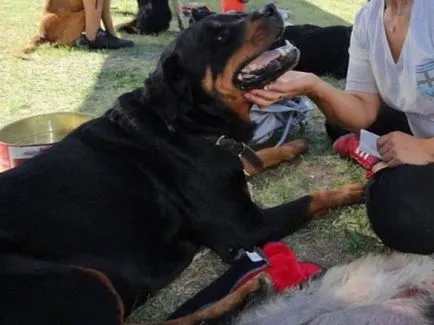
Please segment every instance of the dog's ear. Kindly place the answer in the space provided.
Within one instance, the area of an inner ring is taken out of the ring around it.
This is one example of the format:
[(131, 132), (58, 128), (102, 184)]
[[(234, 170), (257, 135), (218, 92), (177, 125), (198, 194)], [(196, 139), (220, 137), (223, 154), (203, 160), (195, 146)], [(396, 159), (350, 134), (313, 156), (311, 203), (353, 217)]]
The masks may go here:
[(191, 14), (190, 24), (194, 24), (210, 15), (214, 14), (213, 13), (208, 7), (204, 6), (199, 6), (201, 7), (194, 8), (192, 9)]
[(165, 115), (170, 120), (175, 120), (180, 115), (184, 114), (194, 106), (192, 86), (189, 81), (186, 70), (182, 64), (179, 54), (173, 52), (162, 61), (160, 74), (161, 72), (163, 79), (163, 89), (165, 89), (165, 98), (168, 104), (165, 110), (166, 110)]
[(181, 82), (185, 77), (185, 70), (181, 63), (181, 60), (179, 54), (175, 52), (173, 52), (163, 59), (161, 66), (162, 71), (165, 81), (169, 85), (175, 85)]

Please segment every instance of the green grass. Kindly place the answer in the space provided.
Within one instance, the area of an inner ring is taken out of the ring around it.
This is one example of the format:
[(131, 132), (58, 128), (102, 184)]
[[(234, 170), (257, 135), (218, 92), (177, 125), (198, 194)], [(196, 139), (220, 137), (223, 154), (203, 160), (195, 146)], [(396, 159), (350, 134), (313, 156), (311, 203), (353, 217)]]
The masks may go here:
[[(0, 78), (0, 126), (22, 117), (45, 112), (62, 111), (81, 111), (100, 114), (110, 107), (117, 96), (143, 84), (144, 79), (154, 67), (161, 51), (175, 36), (177, 29), (174, 21), (170, 31), (157, 37), (143, 36), (130, 37), (138, 44), (133, 48), (117, 51), (88, 52), (75, 49), (43, 47), (23, 60), (13, 57), (37, 31), (37, 23), (43, 1), (12, 0), (2, 2), (0, 9)], [(325, 136), (322, 115), (315, 110), (304, 136), (310, 140), (311, 150), (293, 164), (287, 164), (268, 172), (252, 181), (254, 198), (262, 205), (269, 206), (293, 199), (310, 191), (363, 180), (363, 172), (355, 165), (339, 159), (331, 153), (330, 144)], [(295, 248), (301, 258), (315, 261), (327, 266), (352, 259), (369, 251), (383, 249), (369, 229), (364, 207), (360, 205), (331, 212), (326, 219), (314, 222), (304, 229), (284, 240)], [(160, 319), (166, 316), (176, 307), (227, 269), (212, 252), (205, 249), (180, 278), (153, 298), (133, 315), (132, 320)], [(279, 0), (277, 6), (293, 10), (295, 23), (313, 23), (321, 25), (340, 24), (351, 24), (354, 14), (366, 0)], [(112, 6), (115, 24), (130, 19), (124, 12), (135, 12), (136, 0), (113, 0)], [(248, 8), (253, 9), (267, 3), (262, 0), (252, 0)], [(215, 9), (219, 8), (216, 0), (209, 0), (209, 4)], [(344, 82), (328, 79), (333, 84), (342, 87)]]

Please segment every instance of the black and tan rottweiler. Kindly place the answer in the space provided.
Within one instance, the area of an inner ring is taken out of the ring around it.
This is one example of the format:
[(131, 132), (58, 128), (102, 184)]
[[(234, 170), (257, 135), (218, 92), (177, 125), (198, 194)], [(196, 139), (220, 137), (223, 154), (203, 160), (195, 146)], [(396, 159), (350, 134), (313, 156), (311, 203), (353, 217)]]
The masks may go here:
[(145, 86), (120, 96), (112, 108), (102, 116), (80, 127), (55, 146), (19, 167), (0, 174), (0, 324), (42, 325), (120, 325), (133, 309), (177, 277), (189, 264), (200, 247), (205, 246), (214, 250), (225, 262), (230, 262), (255, 246), (289, 235), (317, 215), (331, 208), (358, 202), (362, 199), (362, 185), (350, 185), (334, 190), (314, 193), (272, 208), (262, 209), (253, 203), (246, 188), (245, 168), (251, 174), (300, 154), (305, 148), (305, 142), (290, 143), (284, 147), (267, 149), (256, 156), (242, 144), (251, 137), (253, 125), (249, 120), (249, 103), (243, 99), (243, 90), (261, 86), (293, 66), (296, 51), (286, 48), (279, 50), (279, 55), (260, 56), (283, 31), (283, 23), (274, 6), (270, 5), (261, 10), (242, 17), (235, 15), (214, 15), (187, 29), (164, 51), (156, 69), (146, 81)]

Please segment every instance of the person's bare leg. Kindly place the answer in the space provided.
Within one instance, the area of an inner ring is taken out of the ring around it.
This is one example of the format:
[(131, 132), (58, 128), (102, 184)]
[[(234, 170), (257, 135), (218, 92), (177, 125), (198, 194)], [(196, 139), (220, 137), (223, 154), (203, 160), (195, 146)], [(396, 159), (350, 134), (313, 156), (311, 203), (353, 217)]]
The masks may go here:
[[(82, 0), (85, 14), (85, 33), (75, 42), (79, 46), (87, 47), (90, 49), (120, 49), (135, 46), (133, 41), (116, 38), (110, 11), (110, 0)], [(107, 32), (102, 33), (98, 33), (101, 23), (102, 19)]]
[(103, 4), (104, 0), (83, 0), (84, 9), (85, 13), (86, 25), (85, 29), (86, 37), (89, 41), (95, 40), (97, 31), (100, 26), (101, 17), (102, 17)]
[(116, 33), (112, 18), (111, 11), (111, 1), (109, 0), (100, 0), (103, 2), (102, 13), (102, 20), (106, 31), (112, 35), (116, 37)]

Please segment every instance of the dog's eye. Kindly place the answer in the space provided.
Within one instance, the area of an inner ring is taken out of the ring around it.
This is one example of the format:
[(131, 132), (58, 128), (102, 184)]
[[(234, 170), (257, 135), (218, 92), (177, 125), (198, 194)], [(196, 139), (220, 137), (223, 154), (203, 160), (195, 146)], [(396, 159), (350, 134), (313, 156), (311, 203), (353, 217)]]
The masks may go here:
[(216, 36), (215, 40), (220, 43), (225, 41), (228, 36), (229, 36), (229, 32), (226, 30), (221, 32)]

